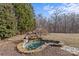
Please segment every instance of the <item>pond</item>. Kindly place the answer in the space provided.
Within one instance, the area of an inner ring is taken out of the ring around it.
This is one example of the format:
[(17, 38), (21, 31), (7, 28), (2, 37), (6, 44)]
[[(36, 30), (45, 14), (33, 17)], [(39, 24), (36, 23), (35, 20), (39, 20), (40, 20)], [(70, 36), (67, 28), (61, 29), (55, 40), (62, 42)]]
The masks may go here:
[(29, 49), (27, 50), (32, 50), (37, 48), (43, 45), (45, 42), (41, 40), (31, 40), (33, 41), (29, 41), (25, 46), (25, 48)]

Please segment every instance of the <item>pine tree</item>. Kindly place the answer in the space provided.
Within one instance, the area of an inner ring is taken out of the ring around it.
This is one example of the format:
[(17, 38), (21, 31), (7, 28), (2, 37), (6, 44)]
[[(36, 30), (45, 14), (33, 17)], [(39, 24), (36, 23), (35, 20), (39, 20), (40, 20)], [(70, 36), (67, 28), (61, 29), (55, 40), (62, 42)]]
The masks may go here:
[(0, 34), (1, 40), (3, 38), (10, 37), (16, 34), (16, 21), (14, 13), (14, 9), (12, 8), (14, 8), (12, 4), (0, 4)]
[(10, 36), (16, 35), (17, 31), (21, 33), (26, 33), (26, 31), (30, 31), (34, 29), (35, 27), (35, 16), (33, 10), (34, 12), (32, 5), (30, 4), (0, 4), (0, 38), (2, 39), (8, 37), (12, 37)]
[(14, 4), (15, 10), (15, 14), (17, 19), (17, 23), (18, 29), (20, 32), (24, 32), (25, 33), (27, 31), (33, 30), (35, 26), (35, 21), (34, 14), (33, 10), (34, 12), (32, 5), (30, 4)]

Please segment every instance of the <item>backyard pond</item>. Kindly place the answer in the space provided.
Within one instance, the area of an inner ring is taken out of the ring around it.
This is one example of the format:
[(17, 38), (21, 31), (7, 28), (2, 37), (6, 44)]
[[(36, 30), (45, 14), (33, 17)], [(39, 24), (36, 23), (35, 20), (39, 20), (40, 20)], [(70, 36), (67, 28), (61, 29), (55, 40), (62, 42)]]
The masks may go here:
[(31, 50), (35, 49), (43, 45), (44, 43), (45, 45), (45, 42), (41, 40), (31, 40), (33, 41), (29, 41), (25, 46), (26, 49)]

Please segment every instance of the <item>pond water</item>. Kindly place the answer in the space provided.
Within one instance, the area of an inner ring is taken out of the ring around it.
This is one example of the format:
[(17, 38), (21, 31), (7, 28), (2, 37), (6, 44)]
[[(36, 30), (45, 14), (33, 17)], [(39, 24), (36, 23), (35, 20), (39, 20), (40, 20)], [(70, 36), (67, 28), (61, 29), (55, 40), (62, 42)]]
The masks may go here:
[(36, 40), (32, 40), (25, 44), (24, 48), (29, 49), (27, 50), (32, 50), (37, 48), (41, 46), (46, 43), (49, 43), (50, 46), (61, 46), (60, 41), (47, 40), (38, 39)]
[(29, 41), (25, 46), (25, 48), (29, 49), (27, 50), (32, 50), (37, 48), (43, 45), (45, 42), (41, 40), (32, 40), (34, 41)]

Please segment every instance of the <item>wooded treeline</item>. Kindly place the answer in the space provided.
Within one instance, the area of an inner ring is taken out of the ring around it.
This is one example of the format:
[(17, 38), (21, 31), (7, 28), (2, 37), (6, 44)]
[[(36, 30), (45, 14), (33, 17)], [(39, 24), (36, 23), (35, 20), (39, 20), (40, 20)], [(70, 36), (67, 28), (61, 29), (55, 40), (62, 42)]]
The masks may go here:
[(31, 31), (35, 29), (36, 28), (43, 28), (48, 30), (48, 32), (55, 33), (79, 33), (79, 14), (74, 12), (62, 13), (61, 10), (55, 9), (54, 13), (53, 11), (53, 14), (49, 15), (49, 17), (46, 17), (42, 15), (41, 14), (37, 15), (34, 14), (34, 10), (32, 6), (33, 5), (26, 3), (28, 4), (16, 4), (12, 3), (14, 4), (8, 4), (10, 3), (6, 4), (8, 3), (4, 4), (0, 4), (0, 39), (2, 39), (13, 36), (19, 34), (23, 34), (27, 32), (27, 31)]
[(55, 33), (79, 33), (79, 14), (74, 12), (65, 13), (59, 12), (62, 10), (58, 10), (56, 8), (54, 13), (49, 16), (51, 17), (48, 17), (48, 18), (42, 15), (41, 14), (37, 15), (36, 20), (37, 18), (36, 22), (38, 28), (39, 27), (44, 28), (48, 30), (48, 32)]
[(13, 36), (17, 34), (27, 33), (26, 32), (26, 31), (30, 31), (34, 29), (35, 27), (35, 16), (33, 10), (34, 12), (32, 5), (27, 3), (28, 4), (11, 4), (7, 3), (9, 4), (5, 3), (7, 4), (0, 4), (0, 37), (1, 39)]

